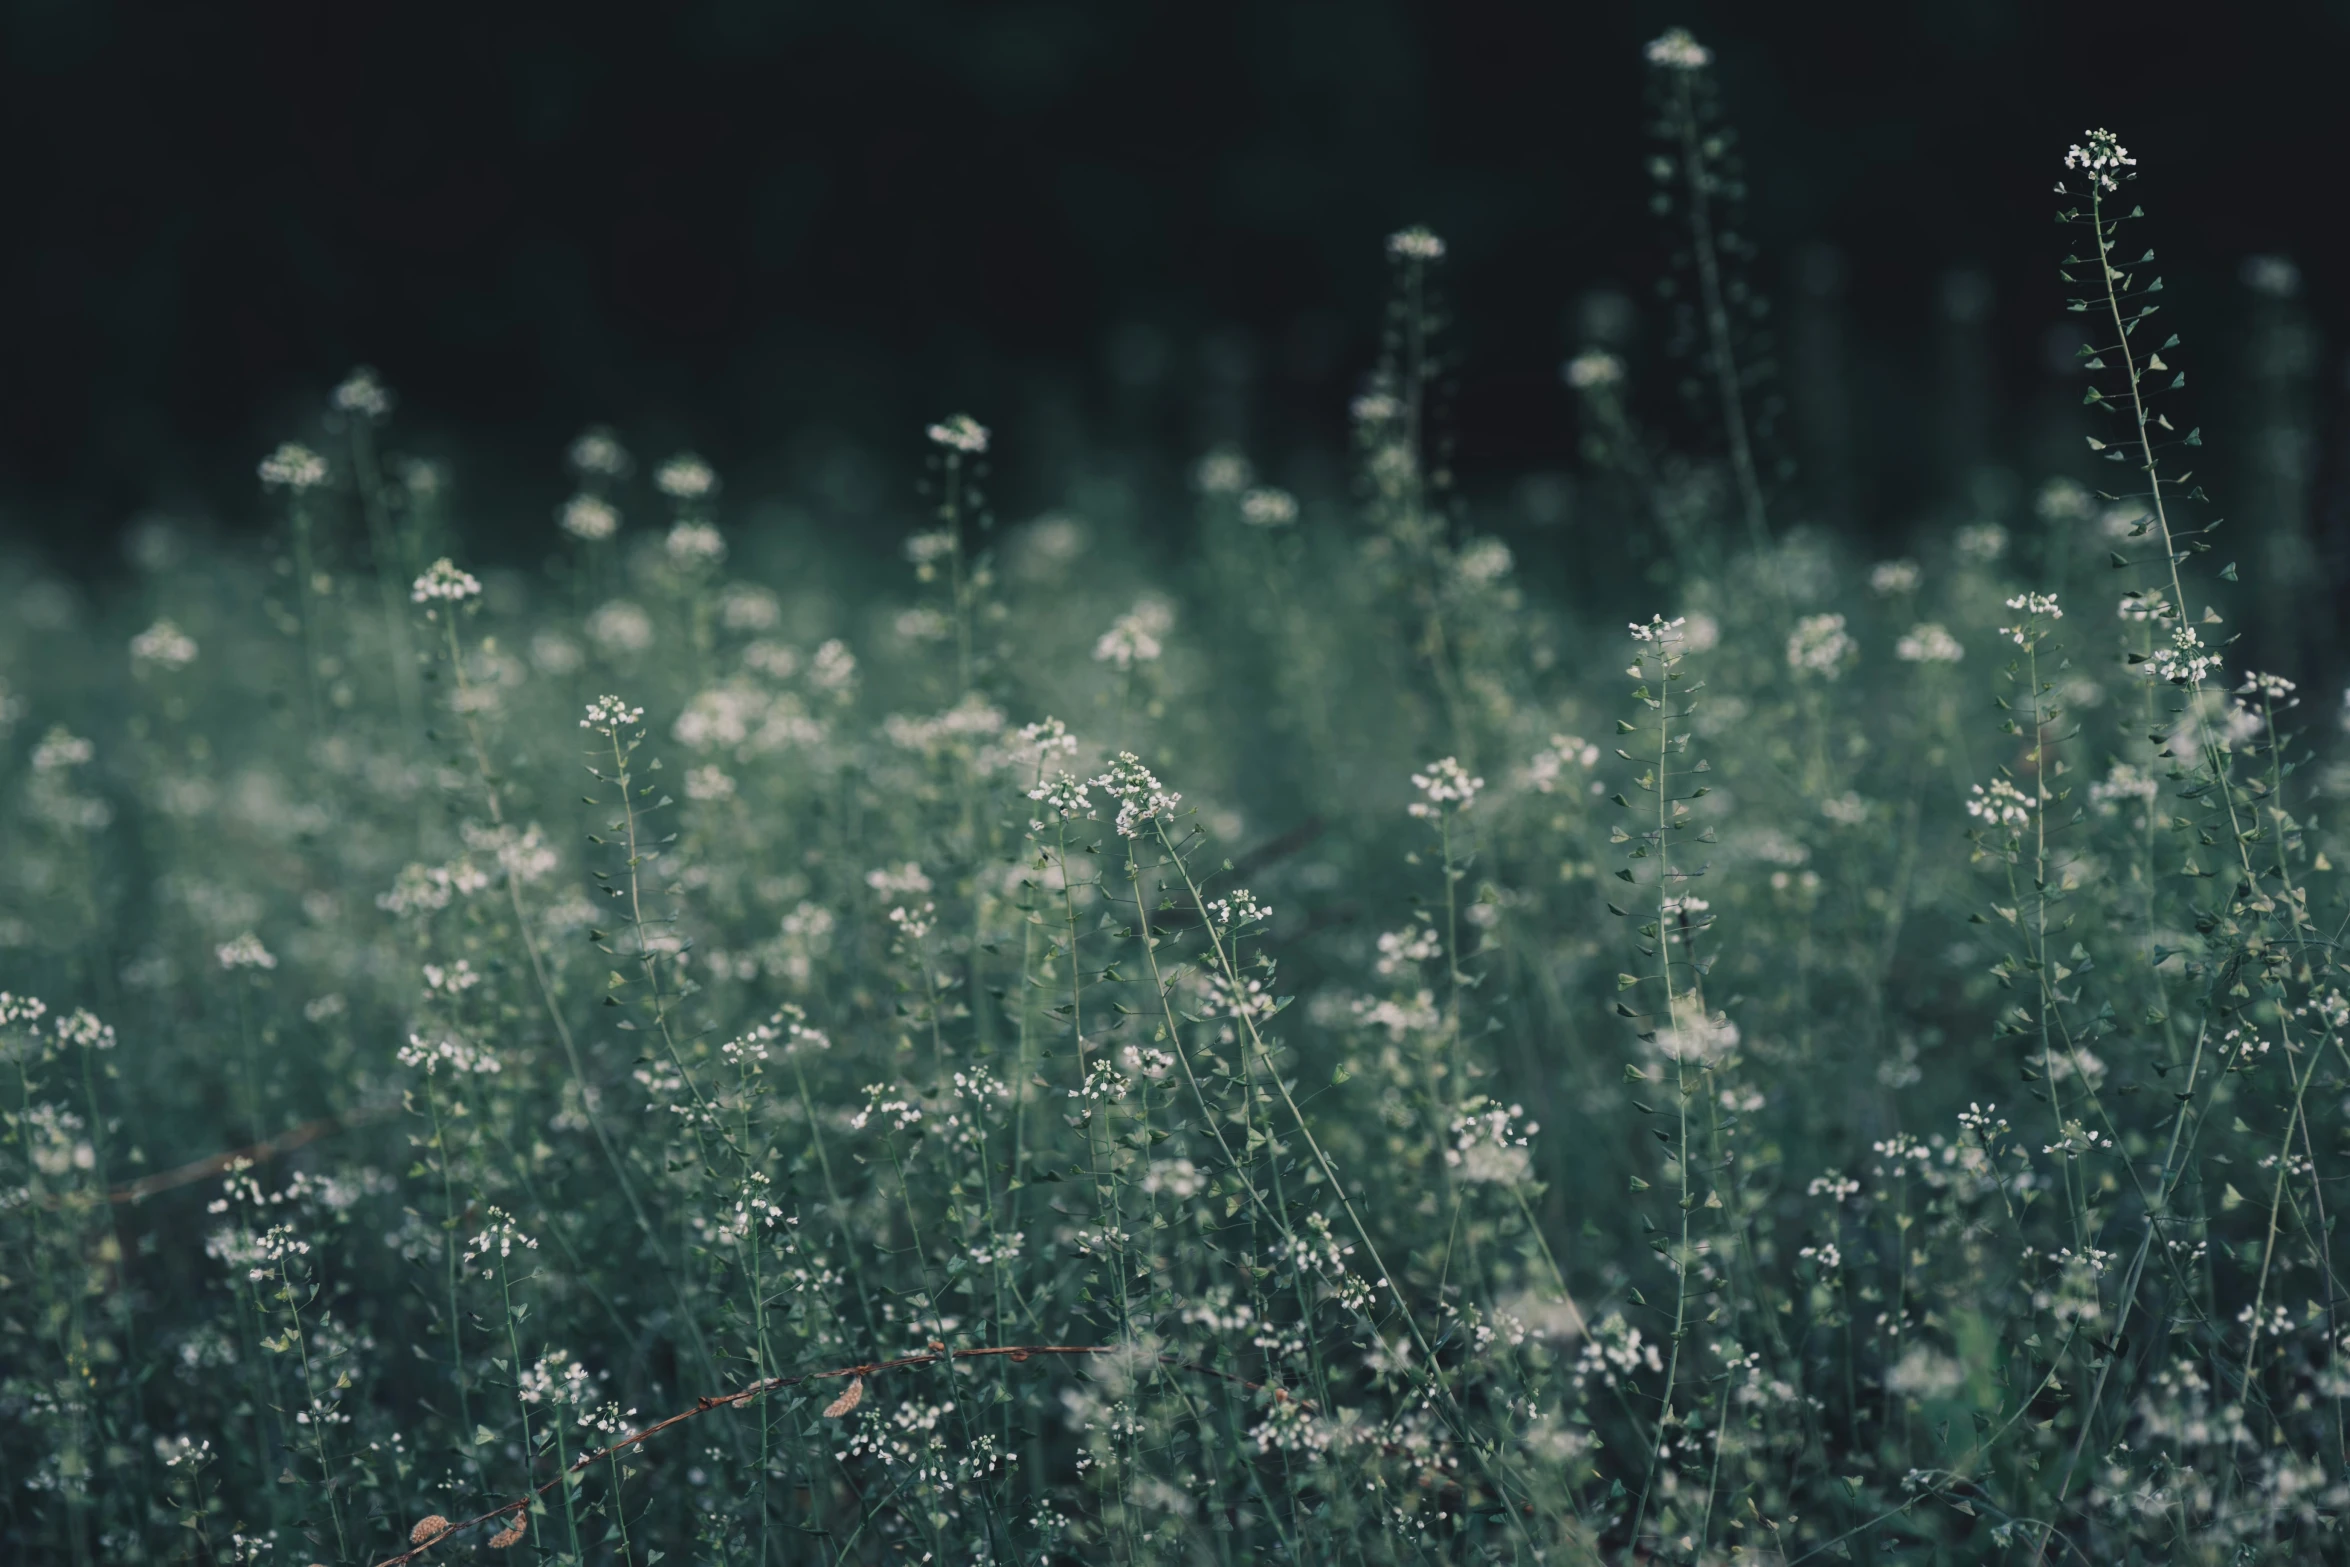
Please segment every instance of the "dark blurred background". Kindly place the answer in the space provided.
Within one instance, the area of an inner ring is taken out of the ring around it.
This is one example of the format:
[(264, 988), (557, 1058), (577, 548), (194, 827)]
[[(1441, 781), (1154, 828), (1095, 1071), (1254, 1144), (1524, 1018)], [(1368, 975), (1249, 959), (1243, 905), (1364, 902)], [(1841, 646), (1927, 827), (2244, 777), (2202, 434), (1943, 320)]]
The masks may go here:
[(900, 509), (927, 420), (965, 407), (996, 427), (1006, 513), (1107, 495), (1142, 514), (1209, 442), (1234, 439), (1301, 488), (1339, 483), (1345, 400), (1376, 352), (1387, 231), (1423, 221), (1445, 236), (1461, 360), (1453, 420), (1471, 495), (1570, 522), (1577, 418), (1558, 365), (1597, 329), (1621, 330), (1637, 381), (1666, 385), (1650, 289), (1664, 248), (1646, 206), (1643, 40), (1681, 22), (1716, 50), (1727, 110), (1745, 138), (1761, 279), (1777, 296), (1801, 514), (1886, 538), (2027, 492), (2078, 454), (2051, 189), (2067, 142), (2109, 124), (2135, 153), (2215, 462), (2245, 506), (2292, 518), (2316, 569), (2344, 578), (2342, 70), (2350, 7), (2307, 0), (2177, 11), (2005, 0), (1858, 7), (1282, 0), (957, 5), (918, 0), (816, 5), (699, 0), (611, 9), (537, 3), (347, 7), (9, 0), (0, 51), (10, 219), (0, 274), (0, 529), (75, 569), (106, 572), (128, 522), (156, 508), (232, 532), (265, 526), (252, 467), (278, 439), (312, 435), (324, 393), (354, 362), (373, 362), (402, 399), (394, 443), (450, 460), (481, 553), (539, 548), (564, 487), (561, 448), (586, 423), (609, 422), (646, 458), (690, 444), (728, 476), (730, 498), (796, 493), (847, 530)]

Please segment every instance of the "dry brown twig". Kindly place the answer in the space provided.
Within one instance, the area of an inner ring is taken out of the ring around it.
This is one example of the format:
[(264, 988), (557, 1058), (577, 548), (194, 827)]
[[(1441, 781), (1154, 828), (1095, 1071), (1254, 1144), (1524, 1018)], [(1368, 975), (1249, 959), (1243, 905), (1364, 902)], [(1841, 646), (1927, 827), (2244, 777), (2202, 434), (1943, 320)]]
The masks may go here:
[[(935, 1342), (930, 1352), (863, 1364), (764, 1380), (732, 1393), (701, 1397), (695, 1405), (599, 1448), (580, 1453), (562, 1475), (532, 1488), (524, 1495), (474, 1517), (453, 1522), (438, 1514), (428, 1515), (413, 1527), (410, 1550), (375, 1563), (373, 1567), (403, 1567), (458, 1533), (504, 1518), (512, 1522), (486, 1543), (494, 1548), (514, 1544), (522, 1538), (522, 1516), (533, 1500), (560, 1485), (568, 1475), (715, 1409), (740, 1406), (765, 1395), (822, 1380), (852, 1379), (849, 1387), (824, 1410), (826, 1416), (839, 1419), (853, 1412), (862, 1399), (865, 1379), (886, 1371), (951, 1361), (1003, 1358), (1019, 1363), (1036, 1356), (1075, 1356), (1116, 1353), (1120, 1345), (1018, 1345), (949, 1350)], [(1219, 1378), (1251, 1391), (1270, 1391), (1274, 1399), (1314, 1411), (1314, 1403), (1236, 1375), (1163, 1354), (1156, 1357), (1159, 1363)]]

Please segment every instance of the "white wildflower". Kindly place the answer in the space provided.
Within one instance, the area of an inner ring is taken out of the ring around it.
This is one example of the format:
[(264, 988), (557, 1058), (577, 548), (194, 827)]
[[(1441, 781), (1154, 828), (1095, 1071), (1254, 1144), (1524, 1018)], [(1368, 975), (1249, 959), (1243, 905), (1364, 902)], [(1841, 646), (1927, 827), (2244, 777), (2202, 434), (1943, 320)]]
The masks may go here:
[(1647, 44), (1643, 50), (1649, 64), (1672, 70), (1695, 71), (1703, 68), (1711, 62), (1711, 52), (1696, 41), (1692, 34), (1684, 28), (1674, 27)]
[(1387, 240), (1388, 254), (1399, 259), (1427, 262), (1440, 259), (1446, 254), (1446, 247), (1442, 239), (1423, 226), (1414, 226), (1392, 233)]
[(2086, 146), (2076, 143), (2069, 148), (2064, 160), (2065, 167), (2086, 170), (2093, 183), (2108, 191), (2119, 190), (2118, 170), (2135, 166), (2137, 160), (2129, 155), (2110, 131), (2101, 128), (2086, 132)]
[(129, 648), (132, 659), (139, 664), (174, 670), (184, 668), (198, 657), (198, 644), (169, 619), (159, 619), (146, 630), (131, 639)]
[(216, 959), (222, 969), (231, 971), (248, 969), (273, 970), (277, 965), (277, 958), (267, 950), (255, 933), (248, 931), (216, 947)]
[(1800, 673), (1814, 673), (1832, 679), (1840, 676), (1842, 664), (1857, 646), (1846, 630), (1846, 619), (1842, 614), (1824, 613), (1801, 618), (1789, 636), (1786, 647), (1786, 660), (1790, 669)]
[(1963, 647), (1940, 623), (1920, 623), (1899, 638), (1894, 653), (1899, 660), (1918, 663), (1956, 663), (1963, 657)]
[(1470, 809), (1486, 782), (1483, 778), (1470, 776), (1455, 757), (1448, 756), (1429, 764), (1425, 771), (1411, 775), (1411, 782), (1420, 791), (1422, 798), (1409, 804), (1408, 811), (1414, 818), (1431, 819), (1440, 816), (1448, 808), (1460, 812)]
[(300, 493), (322, 486), (328, 481), (328, 471), (325, 458), (300, 443), (288, 442), (262, 460), (258, 467), (259, 476), (265, 488), (290, 490)]
[(934, 443), (951, 451), (964, 454), (981, 454), (988, 450), (990, 431), (967, 414), (956, 414), (928, 427), (927, 436)]
[(675, 500), (687, 502), (707, 499), (719, 490), (719, 481), (713, 467), (691, 451), (677, 454), (664, 461), (655, 473), (654, 484), (661, 493)]
[(583, 542), (598, 542), (612, 538), (618, 531), (621, 520), (619, 510), (599, 496), (582, 493), (572, 497), (558, 511), (559, 525), (564, 532)]

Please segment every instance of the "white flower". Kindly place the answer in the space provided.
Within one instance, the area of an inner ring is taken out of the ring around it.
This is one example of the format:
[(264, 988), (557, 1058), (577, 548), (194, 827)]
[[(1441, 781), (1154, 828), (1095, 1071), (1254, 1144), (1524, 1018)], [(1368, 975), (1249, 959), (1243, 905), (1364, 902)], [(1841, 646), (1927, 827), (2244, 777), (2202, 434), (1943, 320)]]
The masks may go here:
[(1240, 513), (1244, 522), (1261, 527), (1279, 526), (1294, 522), (1300, 512), (1294, 495), (1277, 488), (1265, 487), (1249, 490), (1240, 501)]
[(608, 735), (615, 735), (620, 729), (636, 725), (642, 721), (644, 714), (643, 707), (631, 707), (620, 697), (608, 694), (587, 705), (580, 727)]
[(1895, 650), (1896, 657), (1903, 661), (1923, 663), (1955, 663), (1963, 657), (1963, 648), (1940, 623), (1920, 623), (1898, 639)]
[(564, 532), (579, 540), (593, 542), (609, 539), (617, 533), (621, 519), (618, 509), (600, 497), (583, 493), (572, 497), (558, 511), (559, 524)]
[(1602, 349), (1585, 348), (1563, 364), (1561, 374), (1565, 384), (1578, 391), (1589, 391), (1620, 384), (1624, 378), (1624, 366), (1616, 356)]
[(1173, 609), (1163, 600), (1144, 598), (1097, 640), (1092, 656), (1096, 662), (1110, 663), (1123, 673), (1137, 663), (1156, 661), (1164, 650), (1159, 639), (1172, 628)]
[(602, 427), (594, 427), (582, 433), (570, 446), (567, 455), (568, 464), (579, 474), (611, 478), (626, 476), (632, 466), (631, 458), (611, 431)]
[(1843, 662), (1857, 646), (1845, 629), (1845, 616), (1829, 613), (1803, 617), (1789, 636), (1786, 647), (1786, 659), (1790, 669), (1800, 673), (1814, 673), (1833, 679), (1840, 675)]
[(1682, 642), (1687, 623), (1686, 616), (1669, 620), (1657, 613), (1648, 624), (1630, 623), (1630, 633), (1635, 641), (1645, 644), (1671, 645)]
[(2218, 654), (2205, 649), (2195, 627), (2182, 624), (2175, 629), (2170, 645), (2156, 650), (2151, 660), (2158, 678), (2175, 684), (2199, 686), (2204, 678), (2222, 663)]
[(1392, 233), (1387, 240), (1387, 248), (1390, 255), (1397, 258), (1426, 262), (1440, 259), (1446, 254), (1446, 246), (1440, 238), (1423, 226), (1414, 226)]
[(1106, 773), (1088, 782), (1120, 803), (1115, 825), (1119, 835), (1133, 839), (1149, 821), (1171, 819), (1182, 796), (1166, 789), (1133, 752), (1121, 752)]
[(1675, 70), (1692, 71), (1701, 69), (1711, 62), (1711, 52), (1698, 43), (1686, 29), (1675, 27), (1646, 44), (1644, 52), (1649, 64)]
[(441, 557), (413, 582), (411, 597), (413, 602), (421, 604), (443, 601), (455, 604), (479, 597), (482, 590), (479, 581), (470, 574), (456, 567), (448, 557)]
[(665, 541), (665, 548), (671, 562), (682, 567), (696, 567), (720, 563), (726, 558), (727, 548), (723, 537), (715, 526), (702, 522), (681, 522), (672, 528)]
[(256, 934), (248, 931), (217, 947), (216, 956), (219, 966), (225, 970), (255, 969), (272, 970), (277, 966), (277, 959), (263, 945)]
[(2006, 529), (1996, 522), (1982, 522), (1959, 528), (1954, 537), (1954, 547), (1963, 558), (1980, 563), (1987, 563), (1999, 559), (2006, 550), (2008, 539)]
[(655, 633), (649, 614), (635, 604), (624, 600), (614, 600), (601, 605), (588, 616), (586, 626), (588, 636), (607, 653), (642, 652), (651, 645)]
[(153, 625), (130, 640), (129, 648), (134, 662), (170, 669), (181, 669), (194, 661), (198, 654), (198, 644), (168, 619), (160, 619)]
[(1914, 592), (1921, 582), (1921, 570), (1914, 560), (1903, 559), (1881, 562), (1872, 567), (1869, 578), (1871, 590), (1883, 597)]
[(1460, 812), (1470, 809), (1476, 796), (1484, 787), (1485, 779), (1470, 776), (1455, 757), (1448, 756), (1428, 765), (1426, 771), (1411, 775), (1411, 781), (1423, 797), (1408, 806), (1409, 814), (1416, 818), (1428, 819), (1439, 817), (1449, 806)]
[(988, 448), (990, 431), (967, 414), (958, 413), (930, 426), (926, 433), (931, 441), (954, 452), (974, 455), (984, 453)]
[(1233, 495), (1246, 490), (1252, 481), (1253, 471), (1246, 457), (1231, 447), (1218, 447), (1202, 457), (1194, 468), (1193, 483), (1201, 493), (1211, 495)]
[(663, 494), (680, 501), (701, 500), (715, 494), (719, 487), (718, 477), (708, 463), (692, 452), (682, 452), (664, 461), (655, 474), (655, 486)]
[(1456, 556), (1455, 568), (1462, 580), (1473, 585), (1489, 586), (1507, 576), (1514, 567), (1514, 560), (1506, 544), (1497, 539), (1483, 538), (1470, 543)]
[(2118, 189), (2117, 170), (2135, 166), (2137, 160), (2129, 155), (2110, 131), (2101, 128), (2086, 132), (2086, 146), (2075, 144), (2069, 148), (2064, 160), (2065, 167), (2082, 169), (2089, 173), (2092, 183), (2111, 191)]
[(732, 798), (736, 792), (736, 784), (732, 778), (716, 766), (704, 766), (688, 770), (684, 788), (687, 797), (698, 801), (716, 803)]
[(32, 769), (39, 774), (53, 773), (89, 763), (94, 757), (94, 743), (87, 738), (76, 736), (61, 727), (53, 727), (36, 747), (31, 760)]
[(883, 898), (906, 898), (932, 892), (933, 884), (917, 862), (908, 861), (894, 867), (885, 865), (868, 872), (865, 878), (867, 885)]
[(2243, 685), (2237, 689), (2240, 695), (2257, 695), (2270, 702), (2289, 706), (2296, 705), (2298, 700), (2291, 694), (2298, 688), (2291, 680), (2272, 674), (2248, 672)]
[(770, 590), (753, 584), (732, 583), (722, 591), (719, 609), (721, 622), (729, 631), (752, 632), (771, 630), (780, 626), (782, 618), (781, 604)]
[(1967, 814), (1989, 824), (2019, 830), (2029, 825), (2035, 802), (2007, 779), (1995, 779), (1987, 789), (1982, 785), (1973, 786), (1972, 793), (1966, 804)]
[(259, 478), (267, 489), (285, 488), (299, 493), (324, 485), (329, 477), (326, 462), (319, 454), (298, 443), (288, 442), (262, 460), (258, 467)]
[(373, 367), (362, 365), (352, 370), (342, 383), (335, 387), (330, 397), (330, 404), (338, 412), (357, 415), (370, 420), (381, 420), (389, 414), (394, 402), (393, 395), (380, 381)]
[(1540, 1129), (1536, 1123), (1523, 1120), (1523, 1106), (1514, 1104), (1504, 1108), (1478, 1097), (1468, 1100), (1451, 1127), (1455, 1143), (1443, 1152), (1447, 1165), (1457, 1169), (1466, 1181), (1513, 1185), (1527, 1178), (1531, 1170), (1530, 1137)]

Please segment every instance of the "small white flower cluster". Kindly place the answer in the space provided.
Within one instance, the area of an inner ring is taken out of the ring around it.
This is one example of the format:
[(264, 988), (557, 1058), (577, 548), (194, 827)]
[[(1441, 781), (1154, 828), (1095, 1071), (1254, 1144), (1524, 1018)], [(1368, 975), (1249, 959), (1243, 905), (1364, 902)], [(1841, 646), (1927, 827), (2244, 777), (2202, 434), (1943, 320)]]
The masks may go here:
[(1429, 262), (1440, 259), (1447, 253), (1444, 241), (1424, 226), (1412, 226), (1391, 234), (1387, 241), (1387, 250), (1391, 257), (1412, 261)]
[(1444, 1151), (1447, 1165), (1459, 1171), (1464, 1181), (1512, 1185), (1525, 1179), (1531, 1171), (1530, 1138), (1540, 1129), (1535, 1122), (1523, 1121), (1523, 1107), (1514, 1103), (1506, 1108), (1476, 1098), (1466, 1103), (1451, 1127), (1455, 1143)]
[(479, 597), (482, 591), (480, 582), (469, 573), (455, 566), (451, 559), (442, 556), (412, 583), (411, 601), (420, 604), (443, 602), (458, 604)]
[(656, 470), (654, 484), (660, 492), (674, 500), (685, 502), (703, 500), (715, 494), (720, 486), (715, 470), (698, 455), (689, 451), (670, 457)]
[(889, 1119), (891, 1130), (903, 1131), (919, 1123), (923, 1118), (923, 1113), (918, 1103), (911, 1097), (893, 1097), (893, 1090), (886, 1084), (873, 1084), (866, 1087), (867, 1106), (852, 1116), (848, 1122), (852, 1130), (862, 1130), (877, 1116)]
[(1383, 976), (1392, 976), (1441, 955), (1442, 943), (1432, 928), (1420, 926), (1398, 931), (1383, 932), (1377, 939), (1378, 957), (1375, 963), (1376, 971)]
[(589, 638), (605, 653), (640, 653), (650, 647), (654, 639), (654, 629), (650, 616), (639, 606), (626, 600), (615, 599), (600, 605), (588, 615), (585, 626)]
[(2268, 703), (2285, 706), (2298, 705), (2298, 698), (2293, 695), (2297, 687), (2295, 682), (2278, 675), (2248, 671), (2243, 685), (2238, 688), (2238, 695), (2257, 695)]
[(1409, 804), (1408, 811), (1411, 816), (1422, 819), (1436, 819), (1448, 811), (1464, 812), (1471, 808), (1477, 795), (1486, 786), (1483, 777), (1471, 777), (1455, 757), (1448, 756), (1428, 765), (1425, 771), (1411, 775), (1411, 782), (1421, 792), (1422, 798)]
[[(55, 1024), (55, 1034), (60, 1044), (98, 1050), (111, 1050), (116, 1044), (115, 1030), (85, 1009), (77, 1008)], [(0, 998), (0, 1007), (5, 1007), (5, 998)]]
[(580, 727), (614, 737), (621, 729), (639, 724), (645, 715), (642, 706), (632, 707), (617, 695), (606, 694), (587, 705)]
[(1892, 596), (1916, 592), (1923, 576), (1919, 566), (1914, 560), (1902, 559), (1881, 562), (1872, 567), (1869, 578), (1871, 590), (1881, 596)]
[(2093, 182), (2108, 191), (2119, 190), (2117, 170), (2135, 166), (2137, 160), (2129, 155), (2110, 131), (2100, 128), (2086, 132), (2086, 146), (2076, 143), (2069, 148), (2064, 160), (2065, 167), (2086, 170)]
[(1252, 975), (1243, 976), (1236, 980), (1219, 973), (1207, 973), (1201, 982), (1206, 995), (1205, 1012), (1210, 1016), (1228, 1017), (1238, 1022), (1269, 1017), (1280, 1007), (1268, 979)]
[(1699, 44), (1688, 30), (1675, 26), (1647, 44), (1644, 51), (1648, 63), (1667, 69), (1692, 72), (1703, 69), (1712, 59), (1710, 50)]
[(934, 885), (917, 862), (907, 861), (897, 866), (882, 866), (867, 872), (865, 879), (867, 886), (882, 898), (904, 898), (926, 894), (934, 890)]
[(2043, 619), (2052, 621), (2063, 619), (2056, 595), (2027, 592), (2011, 597), (2005, 601), (2007, 608), (2023, 611), (2028, 618), (2026, 624), (1999, 628), (2001, 634), (2010, 638), (2019, 646), (2033, 646), (2040, 633), (2036, 622)]
[(53, 774), (87, 764), (95, 758), (94, 742), (85, 737), (75, 736), (60, 726), (50, 730), (36, 747), (31, 760), (32, 769), (38, 774)]
[(579, 435), (568, 449), (567, 460), (574, 471), (584, 476), (590, 475), (602, 478), (624, 478), (633, 468), (632, 459), (612, 431), (602, 427), (593, 427)]
[(399, 1064), (412, 1070), (420, 1070), (428, 1077), (435, 1076), (442, 1065), (448, 1066), (453, 1075), (495, 1075), (502, 1071), (502, 1063), (494, 1053), (452, 1036), (429, 1041), (412, 1033), (407, 1044), (395, 1054)]
[(1621, 359), (1603, 349), (1593, 347), (1584, 349), (1566, 361), (1561, 370), (1562, 381), (1571, 389), (1587, 392), (1621, 384), (1626, 374)]
[(1954, 535), (1954, 546), (1960, 557), (1976, 563), (1987, 564), (2002, 557), (2008, 545), (2007, 529), (1995, 522), (1981, 522), (1960, 527)]
[(1686, 617), (1679, 617), (1668, 620), (1660, 614), (1655, 614), (1647, 624), (1630, 623), (1630, 634), (1637, 643), (1668, 646), (1683, 642), (1687, 623)]
[(989, 447), (990, 431), (967, 414), (958, 413), (928, 427), (927, 436), (935, 444), (959, 454), (983, 454)]
[(716, 527), (706, 522), (687, 521), (676, 524), (665, 539), (665, 550), (670, 562), (677, 567), (691, 569), (717, 565), (725, 560), (727, 553), (725, 540)]
[(1576, 736), (1554, 735), (1548, 748), (1536, 754), (1526, 767), (1525, 780), (1527, 786), (1541, 793), (1553, 793), (1567, 767), (1579, 767), (1587, 771), (1597, 766), (1601, 755), (1599, 747)]
[(1945, 627), (1938, 623), (1920, 623), (1898, 639), (1895, 649), (1896, 659), (1917, 663), (1956, 663), (1963, 657), (1963, 648)]
[(258, 464), (258, 474), (265, 488), (290, 490), (298, 494), (322, 486), (328, 481), (328, 469), (324, 457), (300, 443), (286, 442)]
[(2174, 631), (2170, 645), (2156, 650), (2152, 657), (2152, 666), (2158, 678), (2176, 685), (2197, 686), (2223, 662), (2218, 654), (2205, 648), (2195, 627), (2181, 623)]
[[(501, 1263), (510, 1260), (518, 1247), (527, 1251), (539, 1249), (537, 1240), (522, 1232), (512, 1216), (494, 1204), (487, 1210), (488, 1224), (471, 1242), (463, 1257), (463, 1264), (470, 1268), (478, 1261), (494, 1256)], [(485, 1278), (495, 1278), (495, 1269), (485, 1268), (481, 1272)]]
[(1996, 779), (1988, 786), (1975, 785), (1965, 807), (1969, 815), (1990, 825), (2019, 830), (2029, 825), (2035, 802), (2007, 779)]
[(1261, 487), (1247, 491), (1242, 497), (1239, 506), (1242, 521), (1260, 527), (1277, 527), (1295, 522), (1299, 514), (1298, 501), (1288, 491), (1272, 487)]
[(428, 992), (458, 995), (480, 984), (482, 976), (472, 968), (469, 959), (460, 959), (452, 966), (427, 963), (421, 967)]
[(1227, 446), (1215, 448), (1198, 460), (1192, 476), (1195, 489), (1206, 495), (1232, 495), (1248, 489), (1253, 477), (1253, 469), (1247, 458), (1236, 449)]
[(1110, 664), (1122, 673), (1130, 670), (1135, 664), (1157, 660), (1164, 650), (1160, 639), (1173, 628), (1173, 610), (1165, 600), (1145, 597), (1098, 639), (1092, 654), (1094, 661)]
[(517, 1393), (522, 1402), (533, 1405), (584, 1406), (589, 1400), (595, 1380), (587, 1368), (563, 1349), (553, 1349), (542, 1355), (535, 1365), (523, 1371), (517, 1381)]
[(1228, 896), (1209, 900), (1205, 910), (1220, 932), (1228, 932), (1239, 927), (1269, 921), (1272, 910), (1260, 904), (1248, 889), (1237, 889)]
[(393, 394), (383, 384), (373, 366), (362, 365), (354, 368), (330, 395), (330, 405), (335, 411), (376, 421), (388, 416), (394, 404)]
[(1786, 658), (1789, 668), (1798, 673), (1810, 673), (1833, 679), (1840, 675), (1843, 663), (1858, 645), (1847, 631), (1845, 618), (1842, 614), (1824, 613), (1803, 617), (1789, 635), (1786, 647)]
[(600, 542), (614, 537), (619, 530), (621, 519), (618, 509), (600, 496), (583, 493), (572, 496), (558, 511), (558, 522), (563, 532), (582, 542)]
[(135, 664), (174, 670), (185, 668), (198, 657), (198, 644), (167, 618), (157, 620), (152, 626), (130, 639), (129, 650)]
[(1114, 827), (1121, 837), (1135, 838), (1147, 822), (1170, 820), (1183, 797), (1179, 793), (1167, 790), (1133, 752), (1121, 752), (1106, 772), (1090, 782), (1120, 804)]
[(273, 970), (277, 965), (277, 959), (265, 947), (255, 933), (248, 931), (216, 947), (216, 959), (222, 969), (231, 971), (248, 969)]
[(1573, 1375), (1578, 1391), (1595, 1376), (1608, 1388), (1618, 1387), (1623, 1379), (1643, 1369), (1655, 1374), (1664, 1371), (1663, 1361), (1656, 1344), (1645, 1340), (1640, 1330), (1628, 1324), (1620, 1313), (1612, 1313), (1595, 1327), (1581, 1350)]
[[(1088, 814), (1090, 810), (1089, 781), (1079, 779), (1065, 771), (1060, 771), (1051, 779), (1028, 791), (1028, 798), (1043, 805), (1058, 818), (1067, 820)], [(1040, 821), (1034, 824), (1040, 829), (1044, 824)]]

